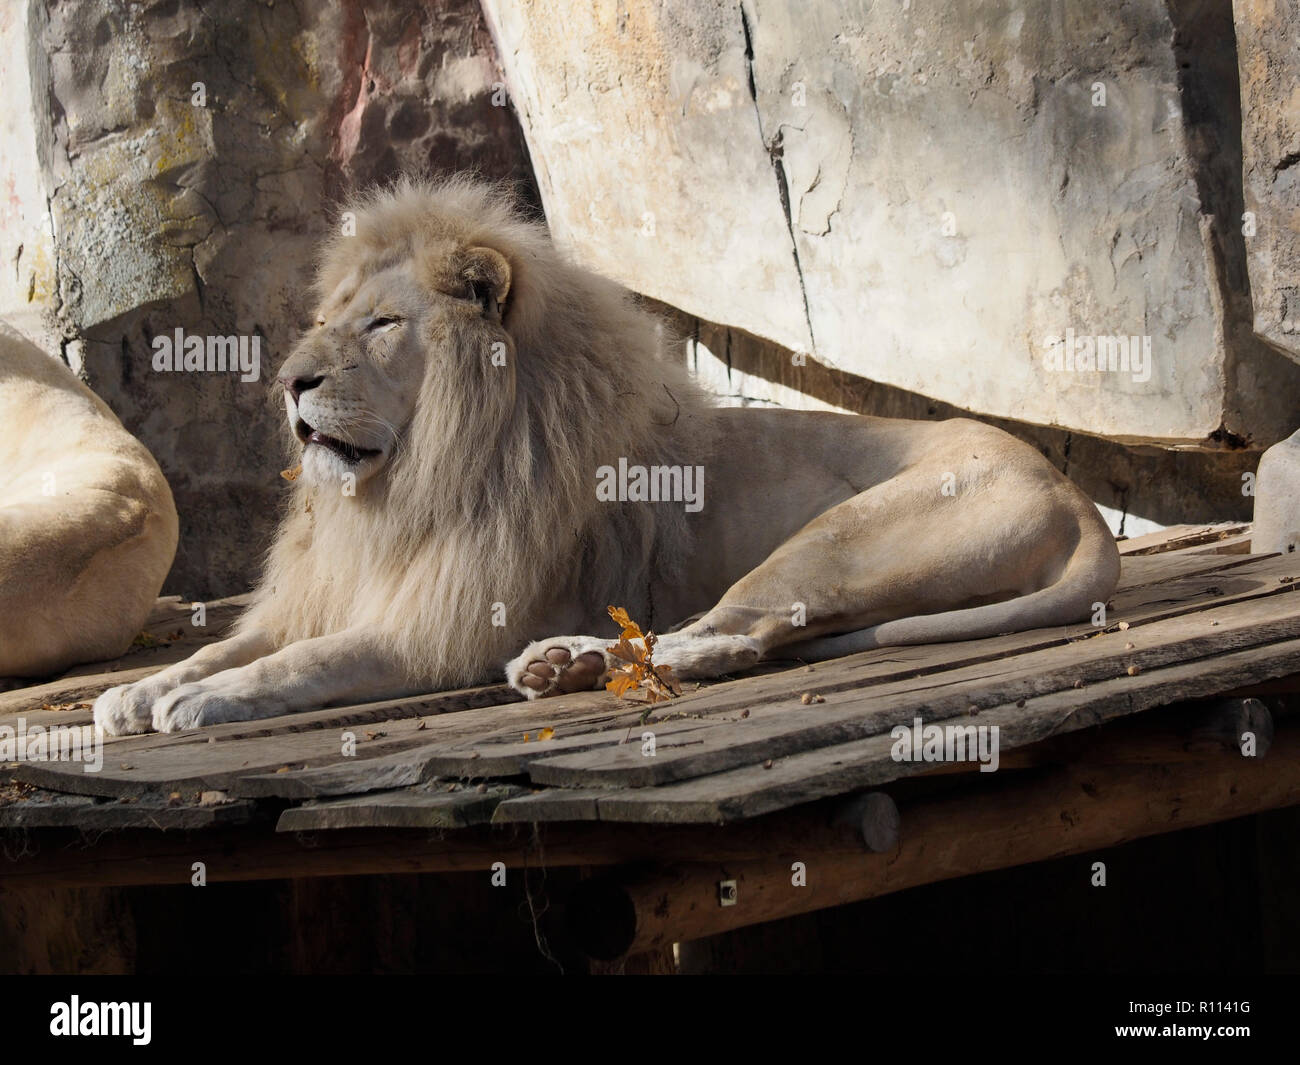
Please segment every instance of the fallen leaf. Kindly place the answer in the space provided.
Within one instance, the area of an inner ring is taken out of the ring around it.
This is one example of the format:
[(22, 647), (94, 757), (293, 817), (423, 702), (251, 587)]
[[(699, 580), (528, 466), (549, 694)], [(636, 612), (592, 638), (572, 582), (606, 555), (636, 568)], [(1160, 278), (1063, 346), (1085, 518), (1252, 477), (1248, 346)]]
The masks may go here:
[(300, 463), (298, 466), (281, 471), (280, 476), (287, 481), (292, 482), (296, 480), (302, 473), (303, 467)]
[(555, 733), (553, 728), (548, 727), (539, 731), (538, 736), (538, 741), (546, 741), (552, 739)]
[(617, 697), (652, 704), (679, 696), (683, 690), (668, 665), (658, 666), (652, 661), (657, 638), (653, 632), (643, 632), (623, 608), (609, 606), (607, 610), (612, 620), (621, 627), (617, 643), (606, 649), (616, 660), (605, 689)]

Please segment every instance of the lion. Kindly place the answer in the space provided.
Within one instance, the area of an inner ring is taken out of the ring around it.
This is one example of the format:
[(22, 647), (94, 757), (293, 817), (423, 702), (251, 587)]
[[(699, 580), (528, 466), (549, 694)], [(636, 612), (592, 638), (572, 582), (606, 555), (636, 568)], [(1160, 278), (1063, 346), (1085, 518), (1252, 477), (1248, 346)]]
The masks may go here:
[(666, 328), (622, 288), (577, 266), (496, 186), (458, 177), (439, 184), (407, 179), (351, 202), (356, 234), (328, 239), (318, 267), (316, 320), (278, 371), (290, 432), (302, 463), (262, 578), (232, 636), (149, 678), (103, 693), (94, 717), (108, 732), (169, 731), (473, 684), (501, 675), (527, 699), (601, 687), (611, 671), (608, 605), (624, 607), (645, 627), (663, 631), (655, 657), (683, 679), (718, 677), (778, 656), (826, 657), (877, 646), (967, 639), (1082, 620), (1114, 590), (1119, 569), (1118, 549), (1094, 505), (1033, 448), (977, 421), (914, 422), (834, 413), (722, 408), (712, 405), (673, 356)]
[(0, 323), (0, 678), (49, 677), (75, 664), (115, 657), (125, 652), (144, 625), (172, 563), (178, 540), (178, 519), (169, 485), (149, 451), (125, 430), (111, 410), (61, 362), (4, 323)]

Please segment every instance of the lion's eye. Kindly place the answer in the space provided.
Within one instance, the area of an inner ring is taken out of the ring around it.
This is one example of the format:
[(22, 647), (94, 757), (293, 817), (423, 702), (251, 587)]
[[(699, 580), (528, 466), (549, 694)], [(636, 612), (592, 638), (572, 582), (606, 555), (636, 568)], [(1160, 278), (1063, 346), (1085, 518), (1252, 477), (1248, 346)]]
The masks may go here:
[(374, 332), (385, 331), (401, 323), (403, 319), (393, 316), (382, 316), (371, 319), (366, 325), (365, 332)]
[(490, 286), (484, 282), (471, 281), (466, 284), (467, 292), (465, 298), (469, 301), (477, 304), (485, 315), (491, 315), (497, 307)]

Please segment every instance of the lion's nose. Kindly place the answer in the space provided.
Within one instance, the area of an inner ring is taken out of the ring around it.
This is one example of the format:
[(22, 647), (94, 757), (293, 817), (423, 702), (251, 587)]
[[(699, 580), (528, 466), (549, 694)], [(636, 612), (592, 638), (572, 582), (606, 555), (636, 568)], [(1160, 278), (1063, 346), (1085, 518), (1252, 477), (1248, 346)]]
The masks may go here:
[(307, 377), (297, 376), (280, 379), (284, 387), (292, 396), (296, 403), (301, 394), (318, 386), (325, 378), (321, 376)]

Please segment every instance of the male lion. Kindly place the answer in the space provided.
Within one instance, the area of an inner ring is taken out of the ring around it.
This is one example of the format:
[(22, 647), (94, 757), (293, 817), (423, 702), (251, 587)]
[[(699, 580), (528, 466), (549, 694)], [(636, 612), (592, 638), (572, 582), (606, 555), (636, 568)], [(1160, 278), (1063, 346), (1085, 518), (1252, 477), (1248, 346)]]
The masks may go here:
[[(441, 185), (406, 182), (355, 203), (356, 236), (332, 239), (319, 268), (317, 321), (280, 370), (289, 426), (302, 448), (302, 471), (253, 604), (231, 637), (137, 684), (108, 690), (95, 705), (95, 719), (111, 732), (168, 731), (483, 681), (505, 663), (509, 682), (528, 698), (600, 686), (610, 664), (604, 635), (528, 639), (547, 632), (607, 633), (606, 605), (624, 606), (641, 625), (658, 629), (702, 613), (699, 619), (661, 637), (656, 657), (683, 678), (717, 677), (797, 646), (800, 654), (823, 656), (882, 645), (965, 639), (1081, 620), (1113, 591), (1119, 568), (1117, 549), (1093, 504), (1036, 452), (996, 429), (968, 420), (922, 423), (823, 413), (712, 408), (665, 349), (661, 327), (616, 286), (571, 264), (494, 187), (458, 179)], [(597, 486), (619, 464), (652, 468), (671, 496), (686, 475), (704, 502), (598, 498)]]

